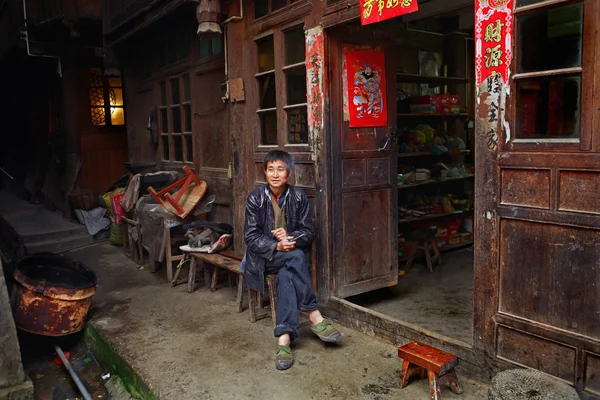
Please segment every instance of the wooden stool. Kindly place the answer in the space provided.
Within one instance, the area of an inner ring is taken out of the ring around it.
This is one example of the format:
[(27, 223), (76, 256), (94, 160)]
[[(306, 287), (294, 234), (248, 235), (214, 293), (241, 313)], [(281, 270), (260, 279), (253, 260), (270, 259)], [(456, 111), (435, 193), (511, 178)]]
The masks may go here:
[(271, 316), (274, 328), (276, 325), (276, 300), (277, 296), (276, 294), (277, 274), (265, 274), (265, 282), (267, 286), (269, 298), (269, 309), (263, 308), (263, 300), (262, 293), (249, 289), (248, 290), (249, 299), (250, 319), (253, 323), (261, 319)]
[[(262, 306), (262, 293), (254, 291), (249, 289), (249, 298), (250, 318), (251, 322), (255, 322), (260, 319), (267, 317), (270, 315), (272, 319), (272, 323), (274, 328), (276, 327), (276, 316), (277, 294), (277, 284), (278, 274), (265, 274), (265, 281), (267, 286), (269, 298), (269, 310)], [(299, 323), (299, 329), (309, 324), (308, 315), (300, 310), (299, 315), (303, 315), (308, 319)]]
[[(431, 272), (433, 272), (433, 263), (437, 263), (440, 267), (443, 263), (441, 253), (436, 243), (435, 237), (419, 240), (413, 243), (417, 244), (408, 259), (406, 266), (406, 270), (410, 269), (415, 258), (417, 250), (421, 250), (424, 252), (428, 269)], [(430, 245), (434, 255), (430, 254)]]
[(427, 374), (429, 380), (430, 394), (430, 400), (441, 400), (441, 385), (447, 383), (454, 394), (461, 394), (462, 390), (455, 370), (458, 360), (456, 356), (420, 342), (413, 342), (398, 348), (398, 356), (404, 360), (400, 374), (400, 388), (407, 387), (409, 379), (413, 374), (418, 373), (422, 379)]

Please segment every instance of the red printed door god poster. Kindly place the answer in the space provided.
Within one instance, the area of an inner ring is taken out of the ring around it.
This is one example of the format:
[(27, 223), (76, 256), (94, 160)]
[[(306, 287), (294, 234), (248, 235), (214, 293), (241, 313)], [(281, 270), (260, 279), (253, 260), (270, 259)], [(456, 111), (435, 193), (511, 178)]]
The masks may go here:
[(382, 21), (417, 11), (418, 11), (418, 0), (360, 0), (360, 8), (361, 24), (364, 25), (370, 24)]
[(375, 51), (346, 50), (346, 58), (348, 89), (349, 109), (349, 125), (351, 128), (362, 127), (370, 127), (387, 126), (386, 92), (385, 71), (385, 62), (384, 53)]
[(508, 82), (509, 74), (509, 70), (511, 59), (513, 23), (513, 0), (475, 0), (475, 7), (476, 12), (475, 31), (476, 57), (476, 80), (477, 86), (488, 77), (497, 74), (502, 76), (504, 83)]

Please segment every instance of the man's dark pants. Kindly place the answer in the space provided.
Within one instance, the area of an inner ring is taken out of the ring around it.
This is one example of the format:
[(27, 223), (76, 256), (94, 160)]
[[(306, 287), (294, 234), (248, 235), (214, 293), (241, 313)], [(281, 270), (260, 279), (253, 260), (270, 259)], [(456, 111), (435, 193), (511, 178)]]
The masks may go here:
[(317, 300), (311, 285), (308, 257), (305, 251), (299, 249), (295, 249), (289, 252), (276, 252), (272, 261), (269, 261), (266, 266), (266, 274), (278, 274), (277, 287), (277, 294), (276, 327), (274, 333), (276, 338), (288, 332), (293, 341), (298, 335), (299, 320), (298, 311), (309, 312), (317, 309)]

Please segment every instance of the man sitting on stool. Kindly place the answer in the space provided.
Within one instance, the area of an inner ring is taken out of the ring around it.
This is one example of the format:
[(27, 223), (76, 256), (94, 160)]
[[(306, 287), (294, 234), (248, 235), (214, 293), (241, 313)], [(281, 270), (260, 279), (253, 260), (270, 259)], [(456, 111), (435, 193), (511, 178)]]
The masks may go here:
[(329, 320), (323, 318), (317, 307), (317, 300), (311, 286), (308, 251), (314, 236), (314, 228), (306, 194), (300, 189), (287, 184), (292, 170), (292, 159), (286, 151), (274, 150), (267, 154), (264, 160), (264, 170), (267, 184), (256, 189), (249, 194), (246, 203), (244, 238), (247, 246), (246, 254), (241, 266), (247, 284), (250, 289), (263, 292), (264, 286), (264, 274), (277, 274), (277, 300), (275, 337), (278, 337), (276, 368), (282, 370), (290, 368), (294, 362), (290, 346), (291, 341), (297, 338), (299, 322), (298, 310), (307, 313), (312, 325), (311, 330), (324, 342), (338, 342), (342, 336)]

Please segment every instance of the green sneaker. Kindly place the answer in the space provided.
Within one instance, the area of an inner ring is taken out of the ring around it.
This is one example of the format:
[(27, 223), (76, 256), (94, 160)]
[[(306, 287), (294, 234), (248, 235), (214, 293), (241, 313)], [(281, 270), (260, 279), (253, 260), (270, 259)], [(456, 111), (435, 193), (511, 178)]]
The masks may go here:
[(333, 326), (331, 320), (325, 319), (317, 325), (311, 327), (312, 332), (316, 334), (321, 340), (325, 342), (332, 343), (339, 342), (342, 338), (342, 334)]
[(294, 361), (292, 352), (290, 346), (277, 345), (276, 364), (276, 368), (279, 370), (285, 370), (291, 367)]

